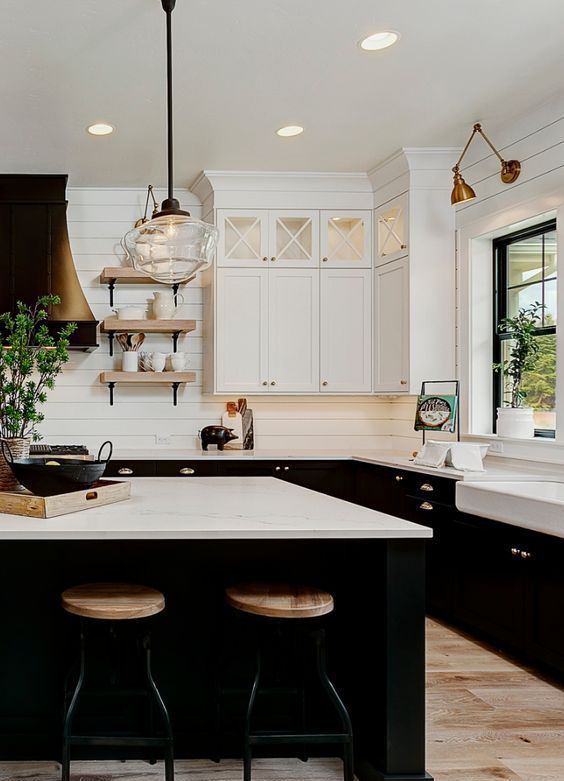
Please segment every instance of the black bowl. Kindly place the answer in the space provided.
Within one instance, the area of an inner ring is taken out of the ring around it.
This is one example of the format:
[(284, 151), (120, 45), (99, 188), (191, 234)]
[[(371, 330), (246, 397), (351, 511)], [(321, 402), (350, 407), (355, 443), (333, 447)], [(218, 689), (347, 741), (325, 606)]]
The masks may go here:
[[(106, 466), (106, 462), (93, 462), (71, 459), (59, 459), (51, 458), (15, 459), (10, 465), (13, 473), (18, 482), (32, 493), (39, 496), (50, 496), (89, 488), (103, 476)], [(55, 461), (59, 466), (47, 465), (48, 461)]]

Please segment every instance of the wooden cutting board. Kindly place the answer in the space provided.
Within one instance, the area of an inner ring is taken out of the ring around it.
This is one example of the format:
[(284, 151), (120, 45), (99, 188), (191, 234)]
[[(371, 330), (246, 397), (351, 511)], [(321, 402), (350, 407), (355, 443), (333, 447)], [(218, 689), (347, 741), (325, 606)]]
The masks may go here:
[(45, 497), (36, 496), (23, 489), (19, 491), (0, 491), (0, 513), (45, 519), (105, 505), (128, 499), (131, 492), (131, 483), (126, 481), (100, 480), (88, 489)]

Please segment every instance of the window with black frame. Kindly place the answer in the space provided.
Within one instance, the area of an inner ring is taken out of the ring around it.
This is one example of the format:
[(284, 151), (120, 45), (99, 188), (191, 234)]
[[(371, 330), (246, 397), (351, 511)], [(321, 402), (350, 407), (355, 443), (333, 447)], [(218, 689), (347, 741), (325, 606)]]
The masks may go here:
[[(556, 421), (556, 337), (557, 315), (557, 252), (556, 221), (552, 220), (536, 226), (498, 238), (493, 242), (495, 283), (494, 311), (493, 362), (500, 363), (508, 359), (512, 344), (511, 333), (499, 333), (499, 324), (504, 318), (515, 316), (520, 309), (529, 307), (537, 302), (542, 305), (538, 327), (533, 338), (538, 339), (539, 349), (533, 368), (526, 373), (522, 387), (526, 394), (524, 405), (534, 408), (535, 436), (554, 437)], [(508, 382), (504, 373), (494, 373), (494, 427), (495, 431), (496, 410), (507, 398)]]

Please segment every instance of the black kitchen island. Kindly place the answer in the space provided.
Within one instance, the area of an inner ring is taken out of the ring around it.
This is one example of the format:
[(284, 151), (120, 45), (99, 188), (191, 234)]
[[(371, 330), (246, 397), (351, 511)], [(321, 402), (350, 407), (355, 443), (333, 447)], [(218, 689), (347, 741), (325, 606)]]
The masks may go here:
[[(417, 781), (431, 778), (425, 773), (424, 684), (424, 557), (430, 529), (270, 478), (227, 478), (157, 479), (133, 480), (132, 498), (125, 502), (46, 520), (0, 516), (4, 640), (0, 676), (3, 695), (0, 706), (0, 755), (2, 759), (58, 759), (60, 751), (61, 699), (64, 674), (74, 655), (77, 629), (60, 608), (60, 592), (73, 584), (109, 580), (141, 582), (164, 591), (167, 611), (153, 622), (154, 673), (169, 707), (175, 734), (176, 757), (241, 756), (240, 728), (253, 671), (251, 638), (223, 606), (223, 589), (232, 582), (259, 579), (291, 579), (321, 586), (335, 594), (336, 610), (327, 623), (330, 672), (351, 713), (355, 735), (356, 773), (360, 781)], [(218, 744), (215, 695), (219, 669), (226, 689), (224, 727)], [(291, 703), (276, 702), (277, 715), (290, 715)], [(323, 706), (314, 704), (311, 719), (324, 718)], [(88, 704), (94, 717), (102, 706), (94, 701)], [(97, 748), (76, 756), (98, 757)], [(119, 719), (121, 706), (110, 715)]]

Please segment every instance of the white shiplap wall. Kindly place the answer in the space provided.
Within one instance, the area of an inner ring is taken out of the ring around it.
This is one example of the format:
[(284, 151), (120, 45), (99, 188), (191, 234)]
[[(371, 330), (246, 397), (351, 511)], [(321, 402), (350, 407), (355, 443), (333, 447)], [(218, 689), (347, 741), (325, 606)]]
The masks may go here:
[[(205, 396), (202, 392), (202, 292), (197, 280), (184, 289), (185, 303), (178, 315), (198, 321), (197, 331), (180, 338), (179, 349), (189, 354), (189, 370), (196, 370), (198, 379), (195, 385), (181, 386), (178, 407), (172, 406), (172, 393), (169, 386), (147, 389), (130, 386), (116, 386), (115, 404), (110, 408), (108, 390), (97, 381), (100, 371), (120, 368), (120, 348), (111, 359), (106, 336), (99, 337), (100, 348), (90, 353), (74, 352), (45, 408), (46, 418), (41, 430), (46, 442), (80, 442), (94, 448), (109, 437), (119, 449), (156, 447), (156, 435), (171, 436), (171, 448), (197, 448), (197, 431), (205, 425), (219, 422), (228, 397)], [(351, 397), (324, 397), (248, 398), (255, 415), (256, 447), (283, 450), (310, 449), (350, 449), (359, 450), (393, 447), (392, 436), (400, 423), (392, 419), (393, 404), (391, 398)], [(81, 283), (96, 318), (101, 320), (111, 314), (107, 287), (99, 285), (98, 279), (103, 267), (121, 265), (124, 259), (119, 240), (143, 212), (145, 191), (133, 189), (72, 189), (68, 191), (68, 220), (72, 251)], [(114, 305), (148, 303), (151, 287), (143, 285), (117, 285)], [(171, 352), (170, 339), (151, 335), (146, 341), (147, 349)], [(179, 193), (181, 203), (199, 217), (200, 209), (196, 196), (186, 191)], [(163, 199), (164, 193), (156, 192), (157, 200)]]

